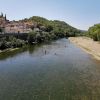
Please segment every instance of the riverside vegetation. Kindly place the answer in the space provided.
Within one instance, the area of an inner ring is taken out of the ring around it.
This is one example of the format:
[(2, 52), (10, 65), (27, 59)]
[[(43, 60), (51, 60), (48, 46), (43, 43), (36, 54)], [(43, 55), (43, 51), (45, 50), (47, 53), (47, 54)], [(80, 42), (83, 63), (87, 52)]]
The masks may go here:
[(95, 41), (100, 41), (100, 24), (95, 24), (94, 26), (90, 27), (87, 33), (85, 34), (90, 37)]
[[(36, 23), (35, 27), (33, 26), (35, 25), (31, 26), (32, 31), (28, 33), (26, 34), (28, 34), (26, 39), (19, 38), (17, 37), (12, 36), (14, 35), (9, 36), (5, 36), (5, 35), (1, 38), (0, 39), (0, 50), (2, 50), (10, 48), (14, 48), (21, 47), (28, 44), (40, 43), (48, 41), (54, 40), (65, 37), (74, 36), (81, 34), (82, 31), (75, 28), (62, 21), (58, 21), (58, 20), (51, 21), (41, 17), (34, 16), (28, 19), (20, 20), (20, 22), (27, 22), (25, 21), (29, 22)], [(2, 33), (3, 31), (0, 27), (0, 32)], [(34, 30), (34, 27), (35, 29), (37, 28), (38, 30)], [(23, 36), (24, 38), (24, 35)]]

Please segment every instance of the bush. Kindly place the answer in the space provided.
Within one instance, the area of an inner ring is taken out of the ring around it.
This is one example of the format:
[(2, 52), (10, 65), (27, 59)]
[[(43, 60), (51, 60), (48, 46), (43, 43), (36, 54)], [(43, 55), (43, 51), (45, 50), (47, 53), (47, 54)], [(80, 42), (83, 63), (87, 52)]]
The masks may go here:
[(29, 33), (27, 39), (28, 43), (31, 44), (34, 42), (36, 42), (36, 35), (37, 33), (33, 31)]
[(0, 50), (3, 50), (9, 48), (15, 48), (24, 46), (26, 43), (24, 40), (16, 39), (17, 38), (10, 36), (12, 37), (9, 37), (8, 41), (7, 38), (4, 38), (0, 39)]

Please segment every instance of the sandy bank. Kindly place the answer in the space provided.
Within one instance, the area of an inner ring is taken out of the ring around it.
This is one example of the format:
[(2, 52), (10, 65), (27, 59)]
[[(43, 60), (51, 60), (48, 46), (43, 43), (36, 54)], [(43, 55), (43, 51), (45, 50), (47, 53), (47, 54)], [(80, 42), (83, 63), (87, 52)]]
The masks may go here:
[(70, 37), (69, 40), (73, 43), (77, 45), (87, 52), (88, 53), (92, 55), (94, 55), (92, 56), (98, 60), (100, 60), (100, 42), (96, 42), (91, 39), (87, 37)]
[(11, 51), (14, 51), (20, 49), (18, 48), (8, 48), (10, 49), (0, 50), (0, 53)]

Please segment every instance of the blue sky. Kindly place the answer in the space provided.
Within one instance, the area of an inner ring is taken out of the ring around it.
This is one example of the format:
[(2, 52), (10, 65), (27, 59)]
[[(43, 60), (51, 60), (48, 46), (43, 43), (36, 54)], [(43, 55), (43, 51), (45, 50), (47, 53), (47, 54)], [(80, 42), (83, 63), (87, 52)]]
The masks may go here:
[(6, 13), (9, 20), (17, 20), (33, 16), (39, 16), (44, 17), (51, 20), (57, 19), (58, 20), (62, 20), (75, 27), (79, 29), (87, 30), (89, 27), (97, 23), (100, 23), (100, 0), (0, 0), (0, 12)]

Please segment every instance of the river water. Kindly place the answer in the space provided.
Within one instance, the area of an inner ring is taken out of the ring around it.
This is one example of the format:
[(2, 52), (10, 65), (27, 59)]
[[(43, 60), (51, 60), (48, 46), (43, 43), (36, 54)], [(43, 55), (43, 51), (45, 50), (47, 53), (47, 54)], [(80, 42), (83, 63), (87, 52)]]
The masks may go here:
[(68, 41), (70, 40), (64, 39), (59, 39), (61, 40), (54, 41), (50, 43), (45, 44), (37, 45), (33, 47), (23, 48), (12, 52), (8, 52), (1, 54), (0, 55), (0, 100), (100, 100), (100, 62), (94, 59), (88, 54), (84, 52), (84, 51), (73, 44)]

